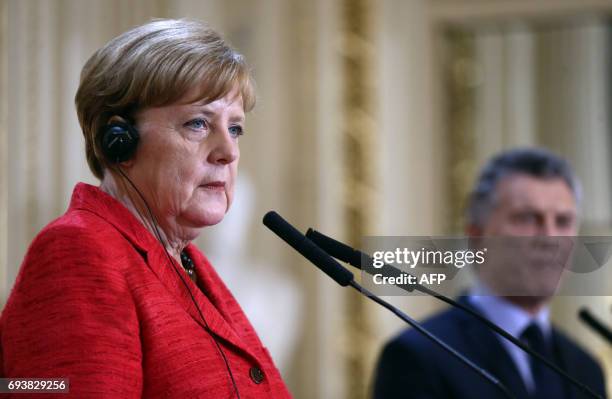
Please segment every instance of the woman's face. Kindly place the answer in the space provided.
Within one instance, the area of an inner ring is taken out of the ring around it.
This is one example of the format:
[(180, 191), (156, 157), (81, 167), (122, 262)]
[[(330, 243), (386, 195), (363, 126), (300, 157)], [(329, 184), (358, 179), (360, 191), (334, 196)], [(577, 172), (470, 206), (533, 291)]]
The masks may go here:
[(140, 141), (134, 157), (123, 165), (129, 176), (145, 197), (149, 205), (165, 227), (182, 229), (188, 231), (215, 224), (222, 220), (232, 201), (239, 157), (238, 137), (242, 134), (245, 118), (242, 99), (236, 89), (224, 97), (207, 104), (199, 102), (185, 104), (183, 100), (173, 105), (144, 109), (136, 114), (136, 126), (140, 134)]

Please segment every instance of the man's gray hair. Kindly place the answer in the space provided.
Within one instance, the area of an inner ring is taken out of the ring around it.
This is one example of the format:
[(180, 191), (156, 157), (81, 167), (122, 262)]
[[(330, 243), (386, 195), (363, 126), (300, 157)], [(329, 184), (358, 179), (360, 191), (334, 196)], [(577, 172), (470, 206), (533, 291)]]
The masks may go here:
[(482, 226), (485, 222), (494, 205), (494, 197), (495, 191), (500, 181), (509, 175), (520, 174), (526, 175), (541, 179), (549, 179), (558, 178), (563, 179), (572, 192), (577, 204), (581, 203), (582, 192), (580, 183), (568, 161), (547, 150), (539, 148), (519, 148), (502, 152), (491, 158), (482, 170), (469, 197), (467, 211), (467, 220), (469, 224)]

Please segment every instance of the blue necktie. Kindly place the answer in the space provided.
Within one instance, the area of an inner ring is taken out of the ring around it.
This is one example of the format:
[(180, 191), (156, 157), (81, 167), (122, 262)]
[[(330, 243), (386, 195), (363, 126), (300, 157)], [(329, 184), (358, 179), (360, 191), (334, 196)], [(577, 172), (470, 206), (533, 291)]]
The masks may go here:
[[(535, 389), (531, 396), (534, 399), (565, 399), (565, 394), (563, 380), (553, 371), (544, 365), (538, 360), (530, 357), (530, 363)], [(545, 357), (549, 360), (558, 365), (558, 363), (555, 358), (552, 342), (547, 342), (540, 327), (536, 323), (532, 323), (521, 333), (521, 339), (533, 350)]]

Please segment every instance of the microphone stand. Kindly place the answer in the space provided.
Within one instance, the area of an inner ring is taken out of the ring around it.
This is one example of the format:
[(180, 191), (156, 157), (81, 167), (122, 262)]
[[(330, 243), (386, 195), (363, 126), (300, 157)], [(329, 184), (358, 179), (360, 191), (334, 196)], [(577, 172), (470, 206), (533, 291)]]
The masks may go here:
[[(480, 322), (531, 356), (535, 358), (557, 374), (588, 395), (598, 399), (603, 398), (586, 385), (578, 381), (556, 365), (540, 354), (532, 350), (528, 346), (488, 319), (484, 317), (475, 310), (420, 284), (409, 285), (401, 284), (394, 284), (397, 286), (408, 291), (416, 290), (434, 297), (454, 307), (458, 308), (474, 317)], [(353, 248), (311, 228), (305, 235), (323, 250), (332, 256), (350, 264), (358, 269), (362, 270), (361, 260), (364, 258), (371, 262), (372, 258), (367, 254)], [(384, 274), (394, 276), (405, 273), (390, 265), (384, 264), (380, 270)]]
[(352, 280), (349, 285), (371, 300), (382, 306), (390, 311), (417, 331), (444, 349), (454, 357), (479, 374), (484, 378), (497, 387), (508, 398), (514, 399), (514, 397), (509, 391), (506, 386), (502, 384), (499, 380), (484, 369), (480, 367), (466, 357), (462, 355), (453, 348), (447, 344), (400, 310), (382, 299)]
[(454, 349), (397, 308), (368, 291), (354, 281), (354, 275), (308, 238), (286, 221), (274, 211), (270, 211), (263, 217), (263, 223), (283, 240), (336, 282), (342, 286), (349, 285), (367, 297), (391, 311), (397, 316), (404, 321), (445, 350), (451, 355), (463, 363), (501, 391), (508, 399), (516, 399), (500, 381), (485, 370), (481, 368)]

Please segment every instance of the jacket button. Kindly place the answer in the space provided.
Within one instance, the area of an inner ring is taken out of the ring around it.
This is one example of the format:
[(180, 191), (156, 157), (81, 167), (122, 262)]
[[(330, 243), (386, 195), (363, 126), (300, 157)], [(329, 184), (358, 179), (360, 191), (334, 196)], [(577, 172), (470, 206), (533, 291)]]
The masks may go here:
[(256, 367), (252, 367), (249, 372), (250, 376), (252, 380), (255, 384), (259, 384), (263, 381), (265, 376), (263, 372), (260, 368)]

